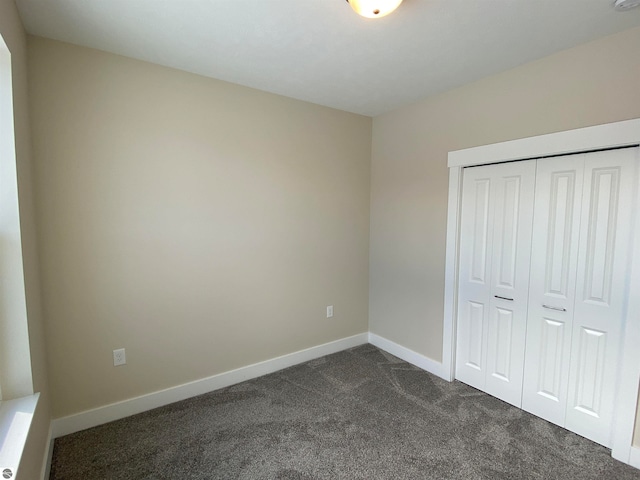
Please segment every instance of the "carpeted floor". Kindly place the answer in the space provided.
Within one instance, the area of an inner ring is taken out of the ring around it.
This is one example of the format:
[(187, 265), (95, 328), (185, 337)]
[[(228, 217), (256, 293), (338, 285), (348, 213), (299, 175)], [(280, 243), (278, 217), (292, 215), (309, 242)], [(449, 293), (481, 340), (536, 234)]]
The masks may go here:
[(51, 480), (147, 479), (370, 479), (599, 479), (640, 479), (640, 472), (611, 458), (609, 450), (458, 382), (448, 383), (367, 344), (221, 390), (61, 438), (55, 441)]

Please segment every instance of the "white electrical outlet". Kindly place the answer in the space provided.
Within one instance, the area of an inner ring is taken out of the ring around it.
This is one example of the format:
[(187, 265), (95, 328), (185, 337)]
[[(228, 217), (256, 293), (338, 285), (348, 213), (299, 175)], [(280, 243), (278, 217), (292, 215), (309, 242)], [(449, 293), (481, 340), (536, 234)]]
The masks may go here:
[(326, 307), (326, 318), (330, 318), (333, 317), (333, 306), (331, 305)]
[(126, 365), (126, 359), (125, 350), (126, 349), (123, 348), (119, 349), (113, 350), (113, 360), (114, 366)]

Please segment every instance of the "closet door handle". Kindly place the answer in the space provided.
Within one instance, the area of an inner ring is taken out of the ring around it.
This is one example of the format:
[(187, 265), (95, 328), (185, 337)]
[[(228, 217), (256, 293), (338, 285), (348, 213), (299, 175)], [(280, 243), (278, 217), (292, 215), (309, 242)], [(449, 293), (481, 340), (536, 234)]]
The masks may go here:
[(543, 304), (542, 306), (545, 308), (553, 310), (565, 312), (567, 311), (566, 308), (550, 306), (550, 305)]
[(509, 298), (496, 295), (494, 295), (494, 297), (500, 299), (504, 300), (513, 301), (513, 298)]

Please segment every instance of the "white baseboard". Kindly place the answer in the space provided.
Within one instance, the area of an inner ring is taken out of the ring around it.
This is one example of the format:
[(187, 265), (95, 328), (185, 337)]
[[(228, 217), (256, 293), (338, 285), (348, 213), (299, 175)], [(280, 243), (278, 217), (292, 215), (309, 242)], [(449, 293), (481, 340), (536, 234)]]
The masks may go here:
[(52, 420), (52, 438), (56, 438), (116, 420), (159, 407), (229, 386), (333, 353), (364, 344), (368, 343), (368, 333), (363, 333), (268, 360), (174, 387), (118, 402), (57, 419)]
[[(50, 426), (46, 452), (42, 469), (42, 480), (48, 480), (50, 474), (54, 440), (59, 437), (152, 409), (229, 386), (292, 366), (363, 344), (369, 343), (403, 360), (437, 376), (449, 381), (442, 364), (385, 338), (369, 332), (360, 334), (296, 352), (203, 379), (108, 405), (69, 416), (53, 420)], [(631, 447), (628, 464), (640, 470), (640, 447)]]
[(448, 381), (450, 381), (444, 370), (442, 363), (433, 360), (412, 350), (395, 343), (385, 338), (369, 332), (369, 343), (395, 356), (424, 370)]
[(634, 467), (640, 469), (640, 447), (638, 447), (632, 446), (630, 452), (629, 464)]

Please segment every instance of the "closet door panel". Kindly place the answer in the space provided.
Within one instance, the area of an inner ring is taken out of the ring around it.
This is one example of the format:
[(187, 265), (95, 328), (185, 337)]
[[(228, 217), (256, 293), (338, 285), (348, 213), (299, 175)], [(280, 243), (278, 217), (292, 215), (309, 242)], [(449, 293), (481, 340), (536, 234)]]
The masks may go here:
[(470, 168), (464, 170), (461, 223), (456, 378), (515, 405), (520, 405), (526, 322), (528, 278), (535, 175), (535, 160)]
[(629, 248), (633, 185), (637, 148), (591, 153), (586, 156), (581, 221), (581, 231), (578, 258), (578, 265), (569, 386), (569, 394), (565, 426), (571, 430), (606, 446), (610, 446), (611, 426), (620, 350), (623, 328)]
[(633, 193), (639, 151), (637, 147), (624, 149), (464, 169), (460, 238), (456, 378), (499, 398), (606, 446), (610, 446), (611, 428), (624, 323), (630, 248)]
[(532, 160), (499, 165), (499, 176), (495, 178), (492, 190), (493, 203), (495, 211), (493, 245), (491, 261), (491, 291), (487, 346), (486, 380), (485, 391), (507, 402), (517, 406), (521, 405), (528, 294), (535, 177), (536, 162)]
[(491, 199), (492, 176), (495, 170), (491, 167), (464, 169), (462, 203), (460, 245), (460, 257), (458, 309), (458, 328), (456, 354), (456, 378), (479, 389), (484, 389), (484, 379), (485, 375), (487, 322), (489, 311), (490, 285), (490, 268), (489, 259), (491, 255), (493, 234), (493, 216)]
[(538, 160), (535, 193), (535, 211), (534, 215), (529, 298), (529, 314), (527, 331), (522, 408), (558, 425), (564, 425), (567, 399), (571, 348), (571, 335), (576, 279), (580, 225), (580, 214), (585, 155), (573, 155), (565, 157)]

